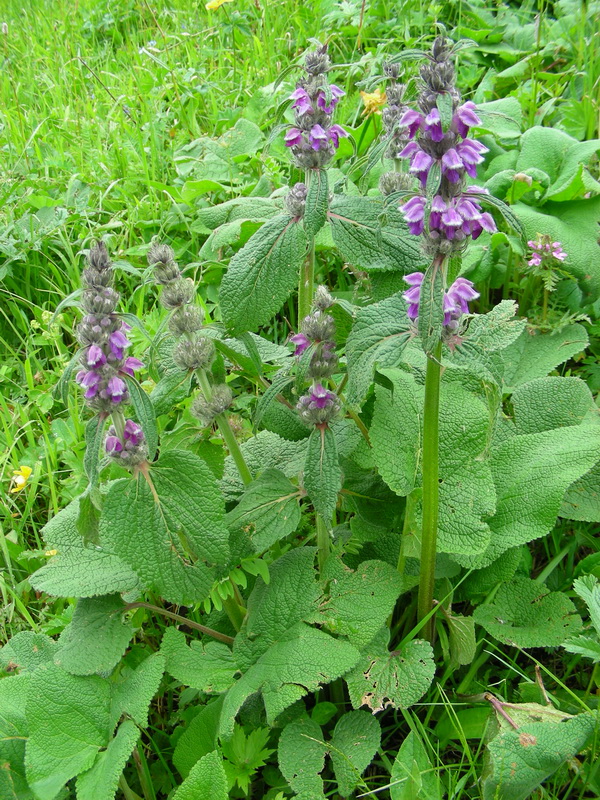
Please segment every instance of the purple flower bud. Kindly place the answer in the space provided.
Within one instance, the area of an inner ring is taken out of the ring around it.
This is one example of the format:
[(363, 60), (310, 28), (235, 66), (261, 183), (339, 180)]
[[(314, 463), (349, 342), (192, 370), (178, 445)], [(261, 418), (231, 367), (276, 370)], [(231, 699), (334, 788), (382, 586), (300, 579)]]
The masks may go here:
[(317, 96), (317, 106), (327, 114), (332, 114), (340, 98), (346, 95), (344, 91), (334, 84), (330, 84), (329, 88), (331, 97), (330, 96), (329, 104), (326, 99), (326, 94), (324, 90), (321, 90)]
[(144, 436), (142, 428), (132, 420), (128, 419), (125, 423), (124, 430), (124, 439), (128, 442), (135, 446), (137, 446), (143, 442)]
[(293, 127), (285, 134), (284, 140), (285, 146), (290, 147), (296, 146), (301, 144), (303, 140), (302, 133), (300, 129)]
[(309, 425), (324, 425), (331, 421), (340, 409), (340, 401), (336, 394), (327, 390), (319, 383), (314, 384), (310, 393), (301, 397), (296, 407), (302, 420)]
[(302, 355), (305, 351), (311, 344), (310, 340), (305, 334), (300, 332), (290, 337), (289, 341), (293, 343), (295, 346), (294, 356), (298, 356)]
[(296, 109), (299, 114), (315, 113), (314, 111), (310, 97), (303, 87), (299, 87), (290, 95), (289, 99), (296, 101), (292, 104), (292, 108)]
[(311, 128), (309, 135), (309, 142), (314, 151), (318, 151), (326, 147), (328, 142), (328, 134), (321, 125), (317, 124)]
[(103, 366), (106, 362), (106, 357), (102, 349), (98, 345), (94, 344), (89, 347), (87, 354), (86, 361), (89, 367), (98, 367)]

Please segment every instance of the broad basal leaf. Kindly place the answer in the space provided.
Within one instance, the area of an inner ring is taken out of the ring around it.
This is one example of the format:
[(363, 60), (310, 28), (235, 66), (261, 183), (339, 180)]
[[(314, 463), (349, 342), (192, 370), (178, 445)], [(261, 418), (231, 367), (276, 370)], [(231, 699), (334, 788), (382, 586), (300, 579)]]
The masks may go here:
[(110, 727), (112, 731), (122, 715), (132, 718), (140, 727), (144, 728), (148, 727), (148, 711), (150, 703), (157, 691), (161, 681), (165, 667), (165, 659), (161, 653), (154, 653), (143, 661), (133, 670), (123, 671), (120, 676), (121, 680), (112, 685), (110, 716)]
[(390, 270), (408, 273), (418, 270), (424, 262), (424, 257), (417, 239), (409, 233), (405, 222), (399, 211), (391, 207), (385, 209), (381, 200), (375, 198), (343, 195), (335, 195), (330, 207), (328, 216), (331, 223), (333, 238), (345, 261), (360, 269), (369, 270)]
[(114, 737), (109, 743), (106, 749), (99, 753), (93, 766), (87, 771), (79, 775), (76, 785), (77, 789), (77, 800), (113, 800), (117, 790), (120, 777), (140, 736), (140, 731), (132, 720), (125, 720), (118, 729)]
[(319, 725), (313, 720), (307, 717), (303, 717), (287, 724), (281, 733), (278, 746), (278, 761), (280, 770), (291, 788), (299, 797), (315, 800), (320, 800), (325, 797), (323, 789), (323, 781), (320, 775), (324, 767), (327, 748), (323, 741), (323, 734)]
[(565, 494), (559, 515), (568, 519), (579, 520), (590, 522), (600, 522), (600, 462), (589, 471), (571, 485)]
[(288, 216), (280, 215), (268, 221), (231, 260), (228, 270), (222, 280), (220, 292), (221, 308), (224, 320), (233, 333), (256, 329), (267, 322), (281, 307), (297, 283), (298, 270), (306, 252), (306, 237), (301, 225)]
[(323, 602), (320, 610), (328, 627), (332, 632), (346, 636), (350, 642), (360, 648), (365, 647), (381, 629), (393, 609), (403, 586), (402, 576), (390, 565), (382, 561), (362, 561), (353, 572), (346, 568), (338, 575), (329, 581), (329, 598)]
[(330, 744), (330, 754), (336, 779), (338, 783), (338, 793), (343, 797), (349, 797), (357, 786), (364, 771), (371, 762), (380, 745), (381, 733), (379, 722), (375, 716), (365, 711), (351, 711), (344, 714), (336, 724)]
[(296, 529), (300, 521), (299, 491), (280, 470), (268, 467), (245, 491), (236, 507), (226, 517), (227, 527), (243, 527), (247, 532), (257, 553), (264, 551), (277, 541), (286, 537)]
[(173, 800), (198, 800), (202, 798), (213, 800), (228, 800), (229, 795), (228, 790), (227, 779), (220, 754), (216, 750), (202, 757), (191, 769), (188, 775), (173, 795)]
[(217, 732), (224, 695), (221, 696), (201, 708), (199, 712), (192, 720), (181, 736), (178, 738), (173, 756), (173, 762), (180, 773), (184, 778), (188, 774), (193, 765), (202, 757), (216, 748), (217, 744)]
[(407, 313), (407, 305), (400, 292), (377, 303), (368, 306), (357, 313), (356, 321), (347, 340), (348, 381), (347, 400), (349, 405), (357, 407), (361, 406), (372, 382), (375, 367), (391, 367), (397, 365), (401, 359), (402, 351), (412, 334)]
[(63, 631), (58, 642), (58, 651), (54, 660), (68, 672), (75, 675), (90, 675), (96, 673), (110, 672), (122, 657), (134, 633), (131, 622), (122, 620), (124, 605), (119, 595), (114, 594), (96, 598), (79, 598), (71, 623)]
[(352, 672), (344, 676), (353, 707), (358, 708), (366, 704), (374, 713), (387, 707), (406, 708), (415, 703), (425, 694), (433, 679), (435, 667), (431, 645), (423, 640), (412, 640), (395, 651), (388, 651), (390, 634), (388, 628), (383, 628), (377, 636), (360, 654), (360, 660)]
[(116, 482), (110, 488), (105, 500), (100, 526), (101, 541), (108, 544), (139, 576), (144, 585), (155, 589), (167, 600), (178, 603), (197, 602), (208, 595), (215, 575), (209, 565), (224, 563), (228, 556), (228, 536), (224, 523), (224, 503), (213, 474), (203, 460), (188, 452), (172, 450), (163, 454), (150, 471), (151, 486), (142, 474)]
[(59, 647), (56, 641), (44, 634), (27, 631), (20, 631), (11, 638), (0, 650), (0, 666), (9, 672), (16, 671), (22, 672), (33, 670), (42, 664), (52, 661), (56, 654)]
[(524, 648), (558, 646), (571, 634), (578, 632), (581, 628), (582, 622), (571, 600), (561, 592), (551, 592), (542, 584), (527, 578), (516, 578), (502, 585), (491, 604), (477, 606), (473, 615), (476, 622), (484, 627), (486, 631), (502, 642)]
[(160, 651), (166, 658), (165, 670), (183, 684), (197, 689), (208, 694), (216, 694), (227, 690), (233, 683), (236, 669), (231, 650), (227, 645), (217, 641), (201, 642), (193, 639), (187, 646), (185, 634), (174, 627), (168, 627), (164, 633)]
[(516, 431), (520, 434), (533, 433), (580, 424), (588, 416), (592, 422), (592, 415), (598, 414), (590, 390), (584, 381), (575, 377), (562, 377), (552, 376), (533, 380), (517, 388), (512, 396)]

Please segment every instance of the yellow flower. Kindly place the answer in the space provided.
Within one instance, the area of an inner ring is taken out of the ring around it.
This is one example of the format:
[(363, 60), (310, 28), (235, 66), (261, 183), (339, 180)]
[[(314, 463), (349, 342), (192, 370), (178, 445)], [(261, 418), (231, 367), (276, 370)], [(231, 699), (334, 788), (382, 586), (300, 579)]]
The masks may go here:
[(33, 470), (28, 466), (21, 465), (19, 470), (13, 470), (13, 478), (12, 480), (13, 486), (10, 490), (11, 493), (15, 493), (24, 489)]
[(373, 92), (369, 93), (362, 91), (360, 92), (365, 108), (363, 115), (370, 115), (376, 113), (381, 113), (381, 109), (385, 104), (387, 99), (385, 93), (379, 88)]
[(234, 0), (211, 0), (204, 5), (207, 10), (215, 10), (222, 6), (225, 3), (234, 2)]
[(57, 549), (53, 549), (45, 552), (45, 556), (50, 557), (57, 555), (58, 551)]

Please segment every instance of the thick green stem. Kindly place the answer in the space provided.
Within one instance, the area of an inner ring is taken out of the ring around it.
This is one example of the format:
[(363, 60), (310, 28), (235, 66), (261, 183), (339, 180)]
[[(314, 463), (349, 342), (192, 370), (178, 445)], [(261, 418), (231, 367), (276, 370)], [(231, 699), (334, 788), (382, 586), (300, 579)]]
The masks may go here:
[[(298, 330), (303, 319), (310, 314), (314, 293), (314, 282), (315, 252), (314, 237), (309, 237), (308, 249), (306, 257), (300, 271), (298, 291), (298, 317), (297, 324)], [(305, 170), (305, 182), (307, 187), (310, 186), (311, 176), (311, 170)]]
[[(221, 413), (216, 418), (216, 423), (230, 453), (237, 467), (243, 482), (247, 486), (252, 480), (252, 475), (247, 465), (240, 447), (230, 425), (228, 417), (225, 413)], [(206, 399), (210, 400), (212, 396), (212, 390), (206, 371), (199, 368), (196, 372), (201, 389)]]
[(320, 514), (316, 514), (317, 548), (318, 546), (318, 559), (319, 571), (322, 572), (326, 561), (330, 552), (330, 535), (326, 525)]
[[(439, 402), (442, 346), (440, 341), (433, 355), (428, 356), (426, 375), (423, 426), (422, 473), (423, 471), (422, 528), (420, 577), (418, 600), (418, 621), (423, 620), (430, 612), (433, 606), (439, 497)], [(430, 642), (434, 639), (435, 621), (432, 616), (426, 623), (423, 629), (423, 634)]]

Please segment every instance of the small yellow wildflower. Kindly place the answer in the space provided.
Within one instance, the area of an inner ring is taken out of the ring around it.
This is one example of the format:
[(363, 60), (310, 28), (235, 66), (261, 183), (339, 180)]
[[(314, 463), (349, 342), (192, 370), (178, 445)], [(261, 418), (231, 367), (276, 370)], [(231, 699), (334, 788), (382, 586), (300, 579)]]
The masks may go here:
[(362, 115), (370, 115), (376, 113), (381, 113), (381, 109), (385, 104), (387, 99), (384, 91), (383, 93), (379, 87), (374, 92), (370, 93), (362, 91), (360, 92), (365, 108)]
[(207, 10), (215, 10), (222, 6), (224, 3), (234, 2), (234, 0), (211, 0), (204, 5)]
[(16, 493), (24, 489), (33, 470), (28, 466), (21, 465), (19, 470), (13, 470), (13, 477), (12, 481), (13, 485), (9, 492)]
[(45, 552), (45, 556), (47, 557), (51, 557), (57, 555), (58, 551), (57, 549), (53, 549)]

